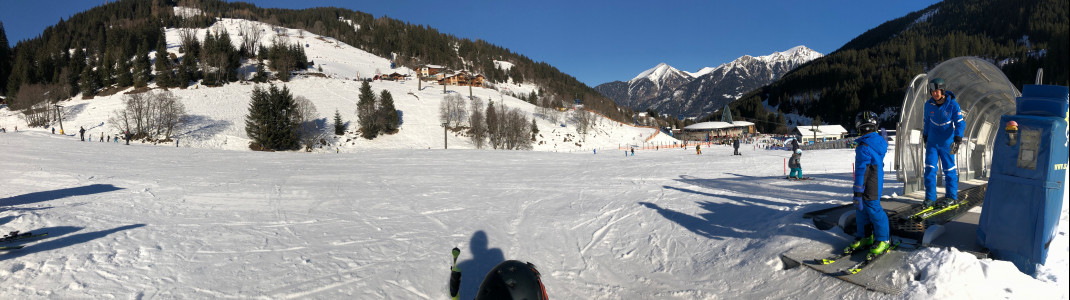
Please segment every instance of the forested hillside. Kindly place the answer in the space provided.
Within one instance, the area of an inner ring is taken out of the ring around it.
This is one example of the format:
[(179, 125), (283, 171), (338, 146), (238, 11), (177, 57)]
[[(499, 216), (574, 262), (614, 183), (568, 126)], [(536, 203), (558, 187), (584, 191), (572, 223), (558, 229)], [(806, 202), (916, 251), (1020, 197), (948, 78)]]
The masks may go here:
[[(783, 113), (794, 113), (832, 124), (852, 125), (854, 114), (863, 109), (880, 113), (890, 109), (897, 112), (910, 79), (915, 75), (926, 72), (945, 60), (961, 56), (977, 56), (990, 61), (1001, 67), (1011, 81), (1020, 89), (1023, 84), (1033, 84), (1037, 68), (1043, 68), (1046, 84), (1068, 85), (1069, 28), (1067, 4), (1065, 0), (983, 0), (979, 1), (947, 0), (925, 9), (885, 23), (866, 32), (832, 53), (798, 68), (771, 84), (747, 94), (732, 104), (733, 115), (756, 121), (761, 132), (784, 132), (788, 130)], [(890, 127), (897, 120), (897, 116), (883, 121)], [(778, 111), (768, 111), (763, 104), (764, 100)], [(719, 120), (719, 112), (708, 117)]]
[[(455, 70), (467, 70), (482, 74), (493, 82), (529, 82), (543, 87), (538, 95), (520, 95), (534, 103), (556, 101), (550, 105), (564, 105), (581, 98), (586, 107), (618, 120), (628, 120), (632, 116), (630, 110), (620, 109), (611, 101), (574, 78), (543, 62), (536, 62), (524, 56), (482, 40), (461, 39), (428, 27), (340, 8), (317, 8), (297, 10), (259, 8), (249, 3), (230, 3), (217, 0), (123, 0), (100, 6), (61, 21), (45, 30), (39, 37), (21, 42), (12, 49), (9, 60), (13, 62), (7, 84), (0, 86), (0, 93), (16, 98), (21, 87), (27, 85), (65, 85), (65, 94), (74, 95), (83, 90), (80, 83), (85, 77), (101, 76), (101, 86), (89, 86), (103, 89), (114, 83), (107, 79), (119, 79), (114, 69), (136, 68), (137, 56), (143, 56), (157, 48), (163, 27), (206, 28), (218, 17), (249, 19), (332, 37), (379, 56), (395, 59), (397, 63), (414, 69), (422, 64), (442, 65)], [(235, 79), (228, 72), (204, 74), (204, 70), (233, 64), (226, 62), (210, 66), (202, 65), (193, 68), (190, 80), (227, 76), (219, 80), (219, 85)], [(237, 53), (220, 52), (229, 57), (218, 61), (231, 61), (239, 54), (246, 59), (264, 59), (253, 49), (238, 49)], [(184, 18), (173, 15), (175, 5), (200, 9), (203, 14)], [(501, 68), (495, 61), (509, 62), (512, 68)], [(237, 38), (237, 33), (230, 33), (227, 38)], [(175, 69), (183, 62), (173, 61)], [(96, 74), (83, 74), (87, 68)]]

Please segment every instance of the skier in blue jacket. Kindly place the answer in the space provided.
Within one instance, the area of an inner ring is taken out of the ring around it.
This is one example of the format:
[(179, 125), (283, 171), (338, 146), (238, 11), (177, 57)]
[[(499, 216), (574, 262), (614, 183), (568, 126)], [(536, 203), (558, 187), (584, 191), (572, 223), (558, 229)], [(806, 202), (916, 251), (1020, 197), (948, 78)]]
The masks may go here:
[[(861, 135), (856, 141), (858, 145), (855, 149), (855, 163), (853, 193), (853, 201), (857, 210), (856, 215), (856, 240), (844, 251), (850, 253), (867, 246), (871, 246), (870, 251), (871, 258), (888, 250), (890, 237), (888, 218), (880, 203), (883, 183), (883, 162), (888, 146), (887, 142), (877, 132), (878, 115), (869, 111), (863, 111), (856, 116), (856, 125)], [(872, 234), (866, 231), (867, 224), (872, 226)]]
[[(922, 135), (925, 145), (925, 195), (924, 206), (945, 206), (952, 205), (957, 202), (958, 182), (958, 174), (955, 161), (955, 155), (962, 143), (965, 126), (965, 120), (954, 94), (949, 91), (944, 90), (945, 84), (943, 78), (933, 78), (928, 87), (932, 98), (925, 102), (924, 113), (924, 127)], [(945, 197), (938, 204), (936, 181), (938, 161), (945, 176)]]

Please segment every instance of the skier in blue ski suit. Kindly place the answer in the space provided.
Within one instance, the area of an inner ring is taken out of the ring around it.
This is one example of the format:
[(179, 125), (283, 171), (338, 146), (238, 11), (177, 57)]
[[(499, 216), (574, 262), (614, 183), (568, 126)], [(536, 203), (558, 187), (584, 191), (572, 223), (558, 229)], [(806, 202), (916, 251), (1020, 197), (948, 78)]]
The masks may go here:
[[(877, 120), (877, 115), (872, 112), (866, 111), (859, 114), (855, 121), (861, 135), (856, 141), (858, 145), (855, 149), (855, 163), (853, 193), (853, 201), (856, 207), (856, 242), (850, 246), (853, 250), (872, 244), (871, 253), (878, 254), (887, 250), (890, 238), (888, 218), (880, 203), (883, 184), (883, 162), (888, 146), (887, 142), (876, 132)], [(865, 229), (867, 225), (872, 225), (872, 240)]]
[[(922, 135), (925, 142), (925, 206), (949, 205), (957, 201), (958, 183), (958, 174), (955, 161), (955, 155), (958, 151), (963, 139), (965, 124), (964, 117), (953, 93), (944, 90), (944, 81), (940, 78), (935, 78), (929, 83), (929, 88), (932, 98), (925, 102), (924, 113), (924, 127)], [(945, 198), (945, 203), (936, 203), (937, 197), (936, 177), (938, 172), (937, 160), (944, 174)]]

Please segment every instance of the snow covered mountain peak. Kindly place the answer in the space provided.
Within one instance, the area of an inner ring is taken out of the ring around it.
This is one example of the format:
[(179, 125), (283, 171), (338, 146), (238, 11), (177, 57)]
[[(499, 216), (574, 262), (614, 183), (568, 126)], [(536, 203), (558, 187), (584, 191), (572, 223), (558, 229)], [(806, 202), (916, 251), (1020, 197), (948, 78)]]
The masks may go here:
[(823, 56), (822, 54), (802, 45), (794, 47), (782, 52), (775, 52), (769, 55), (757, 57), (757, 60), (765, 62), (781, 62), (804, 63)]
[(657, 84), (669, 78), (688, 77), (692, 76), (678, 70), (667, 63), (662, 62), (655, 66), (651, 69), (644, 71), (634, 78), (627, 80), (631, 83), (635, 83), (635, 81), (645, 78), (650, 80)]
[(823, 55), (807, 47), (799, 45), (784, 51), (762, 56), (744, 55), (730, 62), (724, 63), (716, 67), (705, 67), (694, 73), (680, 71), (664, 63), (643, 72), (627, 82), (620, 81), (608, 83), (595, 87), (599, 92), (621, 105), (639, 109), (652, 108), (671, 115), (703, 116), (721, 108), (727, 103), (737, 99), (747, 92), (772, 82), (789, 71)]
[(632, 83), (645, 78), (653, 82), (657, 85), (669, 79), (686, 78), (690, 79), (692, 76), (673, 67), (663, 62), (656, 66), (641, 73), (628, 82)]

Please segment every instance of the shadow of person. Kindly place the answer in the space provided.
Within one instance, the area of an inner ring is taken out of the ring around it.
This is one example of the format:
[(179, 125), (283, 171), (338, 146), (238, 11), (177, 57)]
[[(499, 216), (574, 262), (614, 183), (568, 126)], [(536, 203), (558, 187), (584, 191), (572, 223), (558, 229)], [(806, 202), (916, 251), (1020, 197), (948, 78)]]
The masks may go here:
[(487, 273), (497, 265), (506, 260), (502, 250), (498, 248), (488, 248), (489, 243), (487, 234), (481, 230), (474, 233), (470, 241), (470, 251), (472, 259), (463, 261), (458, 263), (458, 267), (461, 269), (462, 277), (459, 295), (461, 299), (474, 299), (478, 291), (480, 285)]

